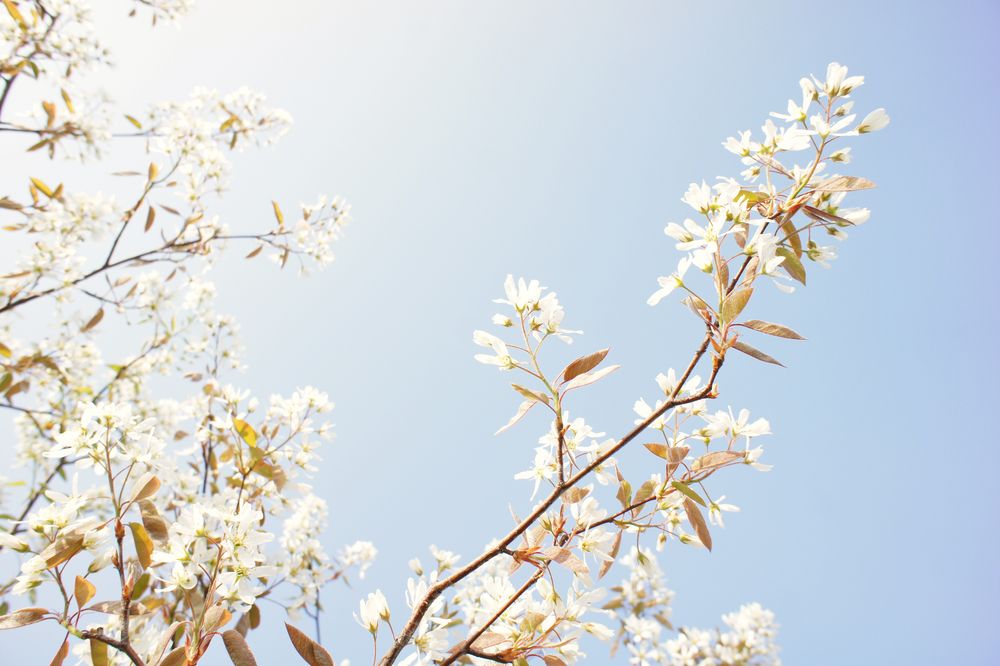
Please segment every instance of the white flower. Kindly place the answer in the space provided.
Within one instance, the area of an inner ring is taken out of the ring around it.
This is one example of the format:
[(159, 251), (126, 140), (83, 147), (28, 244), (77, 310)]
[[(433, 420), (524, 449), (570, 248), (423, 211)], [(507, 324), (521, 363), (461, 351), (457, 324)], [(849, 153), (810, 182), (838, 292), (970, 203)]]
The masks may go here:
[(711, 523), (720, 527), (724, 527), (722, 512), (739, 512), (740, 508), (734, 505), (721, 502), (727, 497), (723, 495), (716, 500), (710, 503), (709, 510), (709, 515)]
[(858, 135), (880, 130), (887, 126), (890, 122), (890, 118), (883, 108), (878, 108), (866, 115), (856, 129)]
[(512, 275), (508, 275), (504, 284), (506, 299), (497, 299), (493, 302), (511, 305), (520, 313), (533, 308), (541, 298), (541, 294), (542, 288), (537, 280), (533, 280), (526, 282), (524, 278), (519, 278), (516, 283)]
[(682, 201), (701, 213), (706, 213), (710, 210), (712, 197), (712, 192), (710, 187), (703, 180), (700, 185), (696, 183), (691, 183), (688, 189), (682, 198)]
[(677, 270), (669, 276), (656, 278), (661, 288), (655, 292), (647, 299), (647, 303), (651, 306), (657, 305), (660, 301), (671, 293), (676, 289), (683, 286), (683, 278), (686, 272), (693, 262), (690, 257), (686, 256), (680, 259)]
[(506, 345), (501, 339), (491, 334), (481, 330), (476, 330), (473, 334), (473, 339), (474, 343), (480, 346), (491, 348), (495, 355), (483, 354), (475, 354), (474, 359), (485, 364), (498, 366), (502, 369), (510, 369), (514, 367), (515, 363), (510, 355)]
[(826, 80), (821, 86), (827, 94), (832, 97), (848, 95), (856, 88), (863, 84), (864, 80), (864, 76), (859, 76), (847, 77), (848, 68), (836, 62), (831, 62), (828, 66), (827, 71)]
[(379, 589), (375, 592), (369, 594), (366, 599), (359, 601), (359, 614), (354, 615), (356, 621), (373, 635), (377, 633), (380, 620), (388, 620), (389, 616), (389, 611), (387, 601)]

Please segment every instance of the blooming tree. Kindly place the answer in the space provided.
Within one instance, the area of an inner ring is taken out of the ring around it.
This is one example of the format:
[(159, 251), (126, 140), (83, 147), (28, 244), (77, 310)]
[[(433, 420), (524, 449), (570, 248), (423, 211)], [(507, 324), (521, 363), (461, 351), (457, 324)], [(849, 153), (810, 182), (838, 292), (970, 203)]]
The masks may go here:
[[(309, 387), (264, 402), (226, 381), (240, 363), (237, 324), (214, 309), (214, 289), (207, 276), (224, 248), (307, 269), (332, 261), (331, 245), (350, 215), (343, 200), (322, 198), (288, 220), (275, 202), (272, 223), (257, 231), (231, 230), (211, 209), (227, 187), (231, 152), (272, 143), (288, 129), (291, 118), (248, 89), (225, 94), (197, 89), (190, 99), (126, 114), (76, 88), (80, 73), (109, 62), (82, 0), (5, 0), (0, 22), (0, 132), (52, 157), (99, 161), (120, 137), (143, 143), (140, 168), (118, 174), (131, 194), (124, 200), (81, 192), (44, 174), (27, 177), (27, 194), (3, 196), (5, 244), (18, 248), (18, 261), (0, 276), (0, 405), (13, 414), (21, 482), (5, 482), (0, 540), (11, 575), (0, 579), (0, 630), (47, 621), (59, 624), (65, 638), (51, 647), (52, 664), (63, 664), (71, 651), (81, 664), (196, 665), (218, 637), (237, 666), (256, 664), (246, 636), (262, 622), (258, 602), (266, 596), (289, 612), (288, 633), (297, 652), (312, 666), (334, 664), (319, 640), (296, 626), (322, 612), (319, 590), (334, 581), (363, 576), (376, 554), (373, 544), (358, 541), (329, 556), (319, 541), (329, 508), (309, 487), (332, 404), (324, 393)], [(753, 603), (721, 617), (726, 629), (675, 628), (671, 620), (672, 597), (656, 554), (668, 544), (712, 549), (712, 532), (735, 507), (716, 488), (716, 473), (736, 467), (767, 471), (759, 438), (770, 434), (770, 423), (743, 410), (713, 408), (726, 358), (735, 351), (769, 364), (779, 362), (747, 341), (757, 336), (802, 339), (788, 326), (741, 316), (762, 282), (789, 293), (806, 282), (807, 265), (827, 266), (837, 253), (827, 241), (868, 220), (868, 209), (844, 207), (847, 194), (874, 186), (867, 179), (831, 173), (852, 160), (844, 140), (886, 127), (888, 116), (879, 108), (858, 121), (849, 97), (864, 81), (833, 62), (823, 78), (802, 78), (800, 95), (754, 136), (749, 130), (723, 142), (743, 163), (741, 177), (691, 185), (681, 200), (695, 212), (664, 230), (681, 254), (675, 270), (658, 281), (650, 306), (678, 292), (705, 335), (685, 367), (656, 375), (657, 398), (635, 401), (635, 428), (611, 439), (569, 409), (577, 391), (596, 383), (619, 367), (605, 363), (608, 349), (586, 354), (554, 372), (542, 350), (576, 339), (555, 294), (534, 281), (507, 276), (493, 332), (475, 330), (476, 360), (505, 372), (522, 403), (498, 433), (513, 428), (533, 408), (547, 413), (550, 423), (518, 479), (529, 481), (531, 506), (470, 561), (431, 545), (429, 564), (411, 560), (412, 576), (394, 614), (381, 589), (362, 599), (355, 619), (372, 638), (374, 661), (383, 664), (567, 664), (583, 659), (587, 636), (608, 642), (634, 664), (778, 664), (774, 614)], [(131, 13), (173, 22), (188, 9), (188, 0), (133, 0)], [(627, 474), (615, 456), (628, 445), (645, 447), (649, 463)], [(6, 109), (23, 80), (42, 96), (15, 115)], [(132, 346), (100, 344), (107, 329), (124, 330)]]

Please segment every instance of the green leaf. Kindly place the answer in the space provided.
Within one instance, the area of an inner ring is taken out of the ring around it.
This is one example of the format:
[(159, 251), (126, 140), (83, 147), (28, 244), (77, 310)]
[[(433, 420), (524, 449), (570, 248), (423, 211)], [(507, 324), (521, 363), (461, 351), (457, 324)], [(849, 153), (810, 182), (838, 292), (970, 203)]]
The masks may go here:
[(734, 321), (743, 310), (747, 304), (753, 292), (752, 288), (738, 289), (726, 296), (721, 309), (721, 314), (723, 322), (730, 323)]
[(258, 438), (256, 432), (252, 426), (246, 422), (240, 419), (233, 419), (233, 423), (235, 428), (241, 437), (251, 448), (256, 447)]
[(516, 384), (511, 384), (512, 388), (527, 399), (545, 403), (545, 404), (549, 404), (550, 400), (549, 396)]
[(94, 639), (90, 639), (90, 651), (91, 661), (93, 666), (110, 666), (110, 661), (108, 655), (108, 645), (105, 643)]
[(671, 482), (672, 487), (673, 487), (688, 498), (696, 502), (702, 506), (707, 507), (706, 503), (697, 492), (692, 489), (689, 485), (683, 482), (675, 480)]
[(759, 320), (750, 320), (742, 322), (742, 325), (759, 332), (778, 337), (797, 340), (804, 340), (806, 339), (793, 330), (782, 325)]
[(784, 257), (785, 260), (780, 265), (788, 274), (792, 278), (804, 285), (806, 284), (806, 271), (798, 256), (790, 249), (784, 246), (777, 248), (776, 253), (779, 256)]
[(647, 480), (637, 489), (633, 502), (637, 504), (653, 497), (657, 484), (652, 480)]
[(275, 217), (279, 225), (279, 229), (284, 227), (284, 216), (282, 211), (277, 201), (272, 201), (272, 205)]
[(50, 187), (40, 179), (34, 177), (30, 177), (31, 182), (35, 188), (47, 196), (47, 197), (52, 198), (54, 194)]
[(755, 205), (759, 203), (765, 202), (771, 199), (772, 195), (766, 192), (756, 191), (744, 189), (741, 189), (736, 198), (738, 200), (743, 199), (747, 201), (749, 205)]
[(297, 652), (310, 666), (334, 666), (334, 662), (330, 654), (320, 645), (313, 640), (303, 632), (288, 623), (285, 623), (286, 629), (290, 639)]
[(10, 15), (22, 30), (28, 30), (28, 26), (23, 17), (17, 8), (16, 4), (11, 0), (2, 0), (7, 10)]
[(129, 526), (132, 532), (135, 547), (138, 559), (144, 569), (148, 568), (151, 563), (151, 556), (154, 548), (152, 540), (142, 523), (136, 522), (130, 522)]

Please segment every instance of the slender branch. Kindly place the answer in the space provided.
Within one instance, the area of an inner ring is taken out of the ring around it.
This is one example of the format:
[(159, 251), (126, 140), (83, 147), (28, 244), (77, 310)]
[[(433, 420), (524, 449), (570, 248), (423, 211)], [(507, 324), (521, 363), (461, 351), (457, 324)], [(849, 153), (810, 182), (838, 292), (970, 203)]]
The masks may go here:
[(709, 330), (667, 401), (620, 439), (615, 445), (584, 467), (563, 483), (558, 484), (544, 500), (494, 547), (486, 551), (450, 576), (431, 586), (422, 600), (418, 603), (409, 619), (380, 664), (386, 666), (393, 664), (412, 637), (431, 605), (442, 593), (468, 576), (498, 555), (507, 551), (509, 546), (532, 526), (562, 495), (565, 491), (574, 486), (639, 435), (655, 421), (672, 408), (714, 396), (714, 381), (722, 365), (722, 358), (714, 356), (711, 375), (705, 387), (694, 395), (678, 398), (679, 392), (707, 351), (712, 338), (713, 331)]
[(439, 666), (448, 666), (464, 654), (468, 652), (473, 643), (480, 637), (525, 593), (542, 577), (547, 569), (546, 567), (540, 567), (507, 601), (493, 616), (471, 634), (459, 645), (452, 649), (448, 657), (439, 662)]
[(128, 644), (105, 635), (99, 630), (87, 630), (80, 633), (81, 638), (89, 640), (96, 640), (116, 649), (126, 655), (135, 666), (145, 666), (145, 663), (135, 650)]

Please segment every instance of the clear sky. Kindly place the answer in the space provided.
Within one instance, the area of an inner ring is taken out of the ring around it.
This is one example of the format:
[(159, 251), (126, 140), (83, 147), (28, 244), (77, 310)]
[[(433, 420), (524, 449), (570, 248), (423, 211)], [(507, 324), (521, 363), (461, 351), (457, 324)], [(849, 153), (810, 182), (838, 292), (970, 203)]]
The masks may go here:
[[(433, 544), (470, 556), (509, 525), (508, 501), (525, 508), (530, 488), (511, 477), (528, 465), (544, 422), (530, 419), (501, 438), (491, 435), (518, 404), (505, 377), (472, 361), (471, 331), (487, 326), (506, 273), (536, 278), (559, 293), (570, 326), (586, 332), (571, 351), (585, 353), (608, 345), (623, 368), (570, 409), (612, 436), (629, 429), (634, 399), (653, 396), (655, 374), (686, 363), (700, 335), (696, 320), (673, 301), (650, 309), (644, 301), (677, 260), (663, 226), (688, 214), (679, 198), (691, 181), (738, 174), (739, 164), (719, 143), (740, 129), (754, 128), (798, 92), (797, 80), (836, 59), (867, 79), (855, 97), (860, 112), (884, 105), (893, 119), (886, 131), (855, 141), (851, 171), (880, 185), (852, 200), (873, 210), (872, 222), (852, 232), (832, 270), (813, 270), (809, 287), (788, 297), (772, 290), (753, 302), (752, 315), (793, 326), (808, 342), (768, 345), (787, 370), (734, 358), (722, 374), (720, 402), (769, 418), (775, 435), (766, 440), (769, 475), (734, 470), (715, 483), (742, 509), (715, 538), (714, 553), (669, 547), (663, 555), (679, 624), (710, 625), (742, 603), (757, 600), (777, 612), (785, 664), (994, 664), (1000, 649), (1000, 570), (997, 565), (997, 382), (996, 214), (988, 199), (997, 192), (1000, 5), (994, 2), (524, 2), (386, 2), (207, 0), (176, 30), (113, 19), (104, 36), (120, 65), (101, 81), (124, 106), (185, 96), (193, 86), (260, 88), (297, 119), (292, 133), (274, 149), (237, 157), (232, 191), (218, 208), (234, 229), (268, 224), (272, 197), (292, 206), (321, 192), (340, 193), (354, 204), (354, 218), (332, 268), (306, 281), (230, 260), (219, 270), (220, 309), (241, 319), (250, 371), (233, 381), (264, 395), (313, 383), (335, 399), (337, 433), (315, 482), (332, 506), (330, 549), (357, 539), (374, 540), (381, 554), (366, 580), (326, 592), (325, 642), (336, 656), (367, 664), (368, 636), (349, 618), (359, 596), (380, 586), (401, 615), (407, 561)], [(262, 665), (292, 657), (276, 611), (265, 605), (266, 631), (250, 636)], [(0, 642), (24, 663), (40, 663), (29, 642), (8, 632)], [(219, 645), (207, 664), (228, 664)]]

